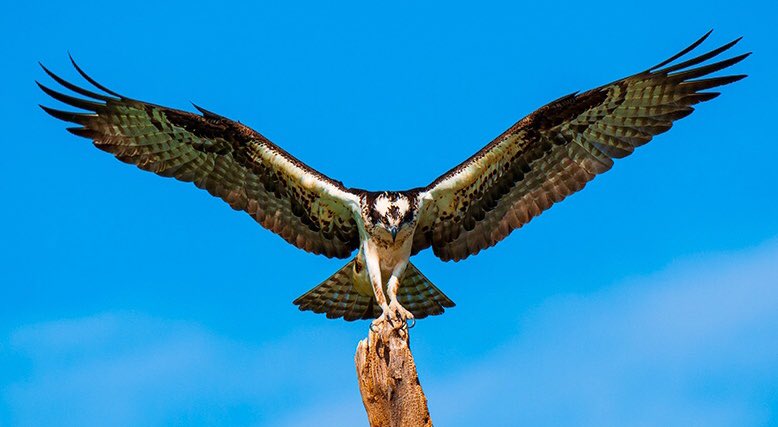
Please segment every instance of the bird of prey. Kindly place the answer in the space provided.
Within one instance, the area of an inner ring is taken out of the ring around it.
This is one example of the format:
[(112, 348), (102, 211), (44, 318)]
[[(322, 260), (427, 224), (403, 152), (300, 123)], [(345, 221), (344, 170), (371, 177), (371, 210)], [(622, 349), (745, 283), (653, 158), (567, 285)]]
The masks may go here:
[(75, 70), (99, 92), (72, 84), (41, 66), (54, 81), (81, 97), (64, 94), (37, 83), (50, 97), (83, 111), (71, 112), (41, 106), (50, 116), (79, 125), (68, 129), (73, 134), (93, 140), (94, 146), (142, 169), (191, 183), (226, 201), (235, 210), (243, 210), (263, 226), (302, 250), (330, 257), (349, 258), (356, 249), (358, 253), (335, 274), (294, 301), (302, 309), (326, 314), (328, 318), (367, 319), (402, 327), (415, 319), (438, 314), (455, 305), (410, 262), (408, 258), (429, 247), (443, 261), (458, 261), (492, 246), (565, 197), (583, 188), (593, 177), (610, 169), (614, 159), (625, 157), (655, 136), (670, 129), (674, 121), (691, 114), (694, 105), (720, 95), (711, 89), (737, 81), (746, 75), (708, 76), (745, 59), (749, 53), (709, 63), (736, 44), (739, 39), (690, 59), (684, 58), (710, 35), (710, 31), (683, 51), (647, 70), (582, 93), (574, 93), (555, 100), (522, 119), (468, 159), (426, 186), (403, 191), (371, 191), (349, 188), (311, 168), (247, 126), (194, 105), (200, 114), (169, 108), (122, 96), (96, 82), (73, 62)]

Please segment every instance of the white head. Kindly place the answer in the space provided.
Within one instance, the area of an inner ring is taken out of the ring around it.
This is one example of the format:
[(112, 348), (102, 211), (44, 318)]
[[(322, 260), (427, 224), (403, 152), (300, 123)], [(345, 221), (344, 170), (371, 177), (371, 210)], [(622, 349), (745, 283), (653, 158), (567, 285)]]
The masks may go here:
[(416, 203), (416, 198), (412, 197), (400, 192), (383, 192), (381, 193), (372, 193), (367, 199), (368, 203), (365, 221), (367, 226), (372, 226), (373, 230), (382, 229), (390, 235), (393, 242), (404, 230), (409, 229), (415, 222), (417, 214)]

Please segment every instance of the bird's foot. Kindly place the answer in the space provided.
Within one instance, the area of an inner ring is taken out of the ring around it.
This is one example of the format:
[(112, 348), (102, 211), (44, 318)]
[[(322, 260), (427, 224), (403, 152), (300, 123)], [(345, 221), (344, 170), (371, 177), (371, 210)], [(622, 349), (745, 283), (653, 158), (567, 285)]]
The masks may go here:
[(376, 333), (384, 323), (388, 323), (393, 329), (412, 328), (415, 324), (415, 319), (412, 313), (404, 308), (396, 301), (392, 301), (383, 311), (383, 313), (371, 323), (370, 330)]
[(415, 326), (415, 319), (412, 313), (403, 307), (398, 301), (395, 300), (390, 302), (389, 307), (389, 311), (392, 321), (393, 325), (397, 328), (407, 328), (409, 329)]
[(370, 326), (370, 330), (375, 333), (378, 333), (383, 323), (390, 321), (390, 318), (388, 309), (384, 309), (382, 314), (377, 318), (372, 321)]

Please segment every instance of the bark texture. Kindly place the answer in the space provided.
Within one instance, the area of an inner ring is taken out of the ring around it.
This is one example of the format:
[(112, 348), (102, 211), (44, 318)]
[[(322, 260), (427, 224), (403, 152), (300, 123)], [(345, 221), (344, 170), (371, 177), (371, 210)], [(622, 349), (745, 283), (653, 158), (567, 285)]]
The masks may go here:
[(422, 390), (409, 346), (409, 337), (407, 329), (393, 329), (389, 321), (374, 328), (377, 332), (370, 331), (367, 338), (359, 342), (355, 357), (355, 361), (360, 390), (371, 427), (431, 427), (432, 423), (427, 406), (427, 400)]

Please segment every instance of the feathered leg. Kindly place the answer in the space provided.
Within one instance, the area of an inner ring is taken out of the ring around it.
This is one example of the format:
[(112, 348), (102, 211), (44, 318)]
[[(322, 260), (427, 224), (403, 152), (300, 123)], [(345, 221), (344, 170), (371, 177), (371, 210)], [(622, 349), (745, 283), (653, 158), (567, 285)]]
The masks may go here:
[(364, 254), (365, 264), (375, 297), (376, 302), (382, 310), (382, 314), (372, 322), (372, 325), (377, 325), (388, 320), (390, 310), (383, 291), (383, 284), (379, 258), (374, 249), (369, 245), (364, 245)]
[(404, 260), (395, 267), (389, 280), (387, 286), (387, 293), (390, 299), (388, 307), (391, 314), (398, 321), (399, 327), (405, 326), (407, 320), (412, 320), (414, 325), (415, 322), (413, 314), (402, 306), (397, 299), (397, 295), (400, 284), (400, 279), (403, 275), (408, 264), (408, 260)]

